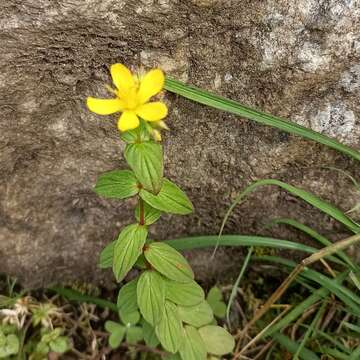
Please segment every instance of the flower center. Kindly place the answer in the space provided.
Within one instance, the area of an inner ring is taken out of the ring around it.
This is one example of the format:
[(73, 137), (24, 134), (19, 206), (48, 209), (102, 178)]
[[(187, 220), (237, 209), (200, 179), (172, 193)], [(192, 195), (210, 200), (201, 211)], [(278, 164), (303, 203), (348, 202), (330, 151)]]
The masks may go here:
[(138, 86), (136, 85), (135, 85), (127, 91), (127, 92), (120, 95), (119, 93), (118, 96), (124, 103), (125, 110), (129, 110), (131, 111), (136, 109), (139, 105), (138, 97), (137, 94), (138, 90)]

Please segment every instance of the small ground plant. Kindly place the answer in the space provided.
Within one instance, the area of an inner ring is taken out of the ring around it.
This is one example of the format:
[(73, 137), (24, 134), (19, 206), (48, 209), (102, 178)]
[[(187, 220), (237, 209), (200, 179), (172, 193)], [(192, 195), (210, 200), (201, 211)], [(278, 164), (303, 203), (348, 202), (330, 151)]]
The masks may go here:
[(62, 325), (62, 320), (63, 312), (55, 305), (50, 301), (39, 301), (29, 295), (13, 292), (13, 286), (16, 282), (10, 283), (9, 281), (7, 295), (0, 295), (0, 359), (37, 360), (41, 360), (48, 359), (48, 355), (51, 353), (58, 356), (70, 349), (70, 342), (68, 337), (64, 335), (65, 329)]

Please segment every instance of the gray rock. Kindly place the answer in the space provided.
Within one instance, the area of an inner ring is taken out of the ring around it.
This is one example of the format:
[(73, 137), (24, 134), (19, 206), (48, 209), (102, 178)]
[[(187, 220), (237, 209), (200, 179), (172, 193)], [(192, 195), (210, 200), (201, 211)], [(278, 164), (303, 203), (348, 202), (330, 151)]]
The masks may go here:
[[(0, 271), (17, 276), (27, 287), (74, 279), (109, 283), (112, 275), (96, 268), (99, 251), (118, 234), (122, 226), (133, 221), (134, 200), (123, 202), (101, 199), (92, 192), (97, 176), (108, 170), (126, 167), (114, 116), (100, 117), (89, 112), (84, 105), (86, 96), (106, 96), (105, 84), (110, 82), (108, 66), (120, 61), (130, 66), (161, 66), (169, 75), (280, 116), (286, 117), (333, 137), (356, 148), (360, 146), (359, 101), (360, 5), (358, 0), (301, 0), (294, 2), (283, 0), (254, 1), (240, 0), (7, 0), (0, 8), (0, 106), (2, 114), (0, 124)], [(200, 234), (215, 234), (219, 229), (223, 215), (236, 194), (253, 180), (267, 177), (276, 178), (312, 191), (344, 210), (350, 209), (360, 200), (349, 180), (341, 174), (323, 167), (336, 166), (359, 178), (360, 170), (357, 163), (327, 148), (255, 123), (207, 108), (166, 93), (170, 114), (167, 122), (172, 131), (165, 136), (166, 175), (177, 182), (188, 194), (195, 204), (196, 212), (188, 217), (166, 216), (150, 230), (154, 238), (163, 239)], [(287, 193), (271, 187), (260, 189), (234, 211), (225, 229), (225, 233), (268, 234), (305, 242), (309, 240), (284, 227), (264, 231), (263, 225), (274, 217), (292, 217), (304, 222), (334, 239), (346, 236), (346, 230), (337, 223)], [(220, 250), (213, 261), (209, 262), (209, 251), (196, 251), (189, 255), (199, 278), (209, 280), (235, 276), (241, 265), (241, 250)], [(354, 219), (359, 219), (359, 213), (353, 213)]]

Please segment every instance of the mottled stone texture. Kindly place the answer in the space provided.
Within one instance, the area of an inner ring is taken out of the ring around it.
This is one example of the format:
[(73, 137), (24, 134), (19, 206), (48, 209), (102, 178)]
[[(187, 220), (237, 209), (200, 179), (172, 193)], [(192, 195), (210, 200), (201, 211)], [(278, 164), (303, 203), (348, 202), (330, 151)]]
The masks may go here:
[[(360, 5), (358, 0), (33, 0), (4, 0), (0, 8), (0, 270), (16, 276), (29, 286), (60, 280), (77, 279), (100, 282), (111, 273), (96, 270), (97, 255), (101, 248), (116, 236), (122, 226), (132, 221), (133, 200), (122, 202), (101, 199), (92, 192), (96, 177), (105, 171), (126, 166), (122, 155), (123, 145), (119, 140), (114, 117), (102, 118), (88, 112), (83, 103), (87, 95), (105, 95), (104, 83), (109, 82), (108, 66), (115, 62), (122, 62), (134, 67), (159, 65), (171, 76), (292, 120), (322, 132), (356, 148), (360, 145), (359, 100), (360, 78)], [(338, 167), (359, 178), (360, 172), (358, 164), (346, 157), (324, 147), (255, 123), (203, 107), (167, 93), (170, 112), (168, 122), (171, 132), (165, 136), (166, 175), (177, 182), (195, 203), (196, 213), (190, 217), (166, 216), (151, 229), (153, 236), (161, 239), (200, 234), (213, 234), (217, 232), (225, 211), (234, 195), (253, 180), (268, 177), (279, 179), (310, 190), (347, 211), (360, 200), (347, 177), (323, 166)], [(248, 201), (237, 208), (226, 227), (226, 233), (265, 233), (303, 241), (300, 235), (283, 228), (265, 232), (262, 227), (270, 219), (281, 216), (296, 218), (334, 238), (347, 235), (344, 228), (296, 198), (274, 188), (264, 188), (249, 197)], [(241, 266), (241, 253), (237, 250), (220, 250), (214, 261), (209, 262), (209, 252), (195, 251), (189, 256), (200, 279), (213, 280)]]

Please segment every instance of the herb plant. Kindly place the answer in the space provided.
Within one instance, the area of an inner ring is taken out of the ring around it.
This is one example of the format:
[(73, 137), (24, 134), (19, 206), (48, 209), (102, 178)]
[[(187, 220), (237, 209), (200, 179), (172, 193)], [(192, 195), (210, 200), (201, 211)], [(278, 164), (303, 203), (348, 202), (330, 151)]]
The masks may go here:
[[(90, 96), (87, 100), (88, 109), (98, 114), (107, 115), (118, 112), (122, 113), (118, 121), (118, 127), (121, 132), (121, 139), (126, 142), (124, 156), (130, 169), (111, 171), (101, 175), (96, 183), (95, 190), (97, 194), (106, 198), (124, 199), (136, 196), (138, 201), (134, 214), (135, 222), (124, 227), (116, 240), (107, 246), (102, 252), (100, 258), (100, 267), (107, 267), (111, 265), (117, 282), (122, 282), (131, 269), (135, 267), (140, 271), (137, 277), (120, 288), (117, 305), (121, 323), (108, 321), (105, 326), (110, 335), (109, 344), (116, 349), (126, 337), (128, 343), (135, 343), (143, 339), (148, 346), (154, 347), (160, 344), (172, 359), (198, 360), (225, 355), (233, 350), (235, 340), (224, 328), (217, 326), (214, 317), (213, 308), (221, 308), (221, 297), (215, 296), (211, 307), (205, 299), (204, 291), (194, 279), (194, 274), (187, 260), (168, 243), (151, 240), (148, 235), (148, 227), (158, 221), (162, 213), (185, 215), (193, 212), (193, 205), (185, 193), (163, 174), (163, 149), (161, 143), (161, 129), (167, 128), (163, 120), (167, 114), (167, 107), (162, 101), (149, 102), (151, 98), (163, 89), (165, 78), (161, 69), (154, 69), (143, 75), (134, 75), (124, 65), (116, 64), (111, 66), (110, 72), (116, 89), (108, 88), (116, 97), (112, 99), (96, 99)], [(221, 314), (225, 311), (220, 309)]]

